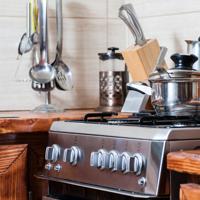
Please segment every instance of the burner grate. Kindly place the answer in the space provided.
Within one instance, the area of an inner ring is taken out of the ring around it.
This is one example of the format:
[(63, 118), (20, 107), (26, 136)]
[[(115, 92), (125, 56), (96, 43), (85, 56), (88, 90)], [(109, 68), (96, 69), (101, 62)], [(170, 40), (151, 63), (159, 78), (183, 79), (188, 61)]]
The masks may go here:
[(83, 122), (86, 123), (96, 123), (112, 125), (125, 125), (132, 126), (130, 125), (146, 126), (167, 127), (181, 128), (184, 127), (199, 127), (200, 125), (200, 116), (166, 116), (146, 115), (133, 115), (127, 118), (112, 118), (113, 115), (117, 115), (117, 113), (109, 112), (105, 112), (101, 113), (88, 113), (85, 117)]

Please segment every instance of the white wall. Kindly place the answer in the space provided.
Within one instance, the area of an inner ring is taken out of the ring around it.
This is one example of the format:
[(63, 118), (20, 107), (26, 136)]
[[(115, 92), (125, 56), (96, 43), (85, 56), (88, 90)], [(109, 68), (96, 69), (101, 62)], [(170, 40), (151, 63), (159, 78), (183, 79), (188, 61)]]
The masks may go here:
[[(104, 52), (110, 46), (118, 46), (121, 50), (131, 43), (132, 38), (124, 24), (118, 18), (118, 9), (122, 3), (127, 2), (126, 0), (63, 0), (64, 26), (64, 42), (63, 59), (72, 69), (74, 80), (74, 88), (71, 92), (66, 92), (55, 90), (52, 93), (52, 102), (63, 108), (79, 108), (94, 107), (98, 105), (98, 52)], [(19, 64), (19, 60), (16, 60), (18, 43), (21, 36), (25, 31), (25, 12), (26, 0), (0, 0), (0, 67), (1, 71), (0, 76), (0, 110), (29, 110), (43, 103), (44, 99), (42, 95), (32, 90), (30, 82), (17, 82), (16, 79), (28, 77), (27, 73), (30, 66), (30, 61), (27, 55), (22, 58), (20, 67), (17, 78), (14, 75)], [(195, 39), (199, 36), (200, 28), (200, 0), (195, 0), (128, 0), (132, 2), (138, 15), (147, 38), (158, 38), (161, 45), (167, 46), (169, 50), (168, 56), (173, 53), (179, 51), (183, 52), (186, 50), (185, 39)], [(50, 17), (49, 21), (50, 57), (53, 62), (55, 54), (55, 15), (54, 0), (49, 0), (50, 5), (49, 12)]]

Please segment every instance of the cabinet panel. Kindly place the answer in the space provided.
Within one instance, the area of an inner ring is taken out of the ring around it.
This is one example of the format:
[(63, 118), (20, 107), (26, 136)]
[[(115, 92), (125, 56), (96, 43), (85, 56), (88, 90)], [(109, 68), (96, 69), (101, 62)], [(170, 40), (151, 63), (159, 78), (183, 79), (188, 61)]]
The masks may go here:
[(27, 184), (26, 180), (27, 176), (27, 145), (1, 145), (0, 148), (0, 199), (5, 200), (27, 200)]

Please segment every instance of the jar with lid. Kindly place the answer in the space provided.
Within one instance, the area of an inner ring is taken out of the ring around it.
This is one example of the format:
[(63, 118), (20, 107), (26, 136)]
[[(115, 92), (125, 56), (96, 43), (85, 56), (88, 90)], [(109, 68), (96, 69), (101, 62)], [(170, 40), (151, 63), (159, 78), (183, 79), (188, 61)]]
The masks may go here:
[(110, 47), (106, 53), (99, 53), (99, 102), (100, 100), (99, 105), (100, 104), (97, 110), (102, 111), (112, 111), (116, 112), (120, 111), (125, 99), (126, 95), (126, 85), (128, 82), (128, 74), (126, 66), (121, 53), (119, 52), (115, 52), (119, 50), (119, 48), (114, 47)]

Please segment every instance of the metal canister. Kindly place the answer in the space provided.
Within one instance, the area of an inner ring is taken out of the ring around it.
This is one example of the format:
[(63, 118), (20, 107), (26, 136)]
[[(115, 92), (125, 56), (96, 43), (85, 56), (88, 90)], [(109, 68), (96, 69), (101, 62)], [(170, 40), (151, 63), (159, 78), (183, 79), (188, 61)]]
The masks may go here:
[(121, 111), (121, 109), (125, 100), (126, 94), (126, 85), (128, 81), (128, 73), (121, 53), (115, 51), (119, 50), (119, 49), (115, 47), (110, 47), (112, 48), (108, 48), (108, 52), (104, 53), (99, 53), (99, 60), (100, 62), (99, 67), (100, 65), (99, 72), (99, 105), (98, 110), (103, 111), (112, 111), (116, 112)]
[(200, 71), (200, 38), (199, 36), (198, 40), (194, 41), (196, 40), (185, 40), (187, 44), (187, 53), (189, 54), (193, 54), (198, 57), (198, 58), (197, 62), (194, 63), (193, 68), (194, 69), (198, 71)]

